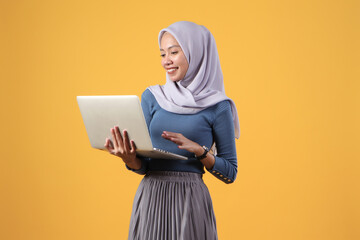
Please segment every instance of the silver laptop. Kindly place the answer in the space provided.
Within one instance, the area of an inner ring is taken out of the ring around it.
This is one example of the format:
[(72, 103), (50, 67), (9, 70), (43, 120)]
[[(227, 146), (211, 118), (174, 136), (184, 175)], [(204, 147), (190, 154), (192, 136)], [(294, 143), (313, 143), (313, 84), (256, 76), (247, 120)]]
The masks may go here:
[(107, 138), (112, 139), (110, 128), (115, 126), (119, 126), (121, 133), (125, 128), (128, 132), (130, 139), (134, 140), (136, 147), (136, 151), (138, 155), (146, 157), (162, 159), (172, 159), (187, 160), (187, 157), (172, 153), (159, 149), (153, 147), (145, 119), (143, 113), (139, 98), (134, 95), (124, 95), (120, 96), (77, 96), (77, 100), (80, 110), (91, 145), (94, 148), (104, 150), (105, 139)]

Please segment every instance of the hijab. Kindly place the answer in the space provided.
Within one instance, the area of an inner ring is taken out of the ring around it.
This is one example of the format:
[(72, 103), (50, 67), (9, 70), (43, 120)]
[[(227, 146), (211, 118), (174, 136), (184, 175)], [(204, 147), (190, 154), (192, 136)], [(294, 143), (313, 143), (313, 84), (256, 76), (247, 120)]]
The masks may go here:
[(239, 139), (240, 133), (239, 121), (235, 104), (231, 99), (226, 96), (223, 81), (223, 75), (221, 70), (219, 58), (215, 40), (209, 30), (205, 27), (192, 22), (185, 21), (181, 21), (173, 24), (166, 28), (161, 30), (158, 37), (159, 46), (161, 46), (161, 39), (165, 31), (169, 33), (176, 39), (183, 51), (189, 65), (188, 69), (183, 79), (174, 83), (166, 72), (166, 81), (165, 85), (160, 85), (150, 86), (149, 89), (152, 93), (159, 104), (162, 108), (170, 112), (181, 114), (194, 114), (199, 112), (224, 100), (230, 100), (232, 113), (235, 130), (235, 137)]

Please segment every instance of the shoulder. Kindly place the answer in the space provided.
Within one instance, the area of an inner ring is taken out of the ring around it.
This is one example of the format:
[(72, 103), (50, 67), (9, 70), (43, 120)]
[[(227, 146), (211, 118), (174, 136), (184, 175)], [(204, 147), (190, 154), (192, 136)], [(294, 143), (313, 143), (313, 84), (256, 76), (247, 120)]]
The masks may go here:
[(141, 95), (141, 99), (149, 99), (154, 98), (154, 97), (150, 90), (148, 89), (149, 88), (145, 89)]
[(146, 102), (150, 104), (156, 103), (156, 100), (154, 96), (151, 91), (148, 88), (142, 93), (141, 98), (141, 102)]
[(219, 117), (224, 115), (227, 117), (231, 115), (231, 104), (229, 100), (223, 100), (205, 109), (204, 113), (211, 117), (211, 122), (213, 122), (213, 124), (216, 120), (220, 120), (220, 118)]
[(225, 100), (218, 102), (218, 103), (211, 107), (211, 108), (214, 112), (216, 115), (220, 114), (225, 111), (231, 111), (231, 104), (229, 100)]
[(141, 98), (141, 104), (143, 109), (148, 109), (148, 111), (152, 112), (157, 110), (159, 109), (159, 105), (155, 97), (149, 88), (148, 88), (142, 93)]

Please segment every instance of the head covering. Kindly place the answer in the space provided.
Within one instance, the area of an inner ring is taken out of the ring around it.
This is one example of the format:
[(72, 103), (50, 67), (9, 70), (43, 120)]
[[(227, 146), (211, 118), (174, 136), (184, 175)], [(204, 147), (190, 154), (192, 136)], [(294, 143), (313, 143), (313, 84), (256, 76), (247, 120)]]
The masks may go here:
[(181, 21), (173, 24), (166, 28), (161, 30), (158, 37), (159, 45), (160, 46), (162, 36), (166, 32), (170, 33), (177, 41), (182, 49), (188, 62), (189, 66), (184, 78), (177, 82), (173, 82), (166, 72), (166, 81), (165, 85), (150, 86), (149, 89), (153, 94), (161, 107), (170, 112), (182, 114), (194, 114), (218, 103), (224, 100), (230, 100), (235, 130), (235, 137), (239, 139), (240, 133), (239, 122), (235, 103), (229, 98), (225, 94), (223, 79), (218, 53), (214, 37), (206, 27), (187, 21)]

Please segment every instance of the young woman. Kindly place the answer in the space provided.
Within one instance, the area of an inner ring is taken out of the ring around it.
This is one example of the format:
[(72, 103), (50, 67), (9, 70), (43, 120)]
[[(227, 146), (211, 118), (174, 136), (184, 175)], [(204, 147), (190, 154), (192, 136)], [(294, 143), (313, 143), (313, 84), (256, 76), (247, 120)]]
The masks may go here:
[[(143, 158), (136, 155), (136, 145), (128, 136), (126, 130), (121, 131), (118, 127), (111, 128), (112, 140), (107, 139), (105, 145), (110, 153), (122, 158), (128, 169), (140, 174), (146, 174), (140, 184), (135, 196), (131, 218), (129, 233), (129, 239), (150, 240), (207, 240), (217, 239), (216, 223), (211, 198), (208, 190), (202, 179), (205, 167), (211, 174), (225, 183), (231, 183), (235, 180), (237, 172), (237, 162), (235, 140), (240, 134), (238, 117), (234, 102), (225, 95), (222, 73), (215, 41), (211, 33), (203, 26), (190, 22), (183, 21), (175, 23), (160, 31), (159, 36), (161, 63), (166, 71), (166, 85), (151, 86), (143, 92), (141, 104), (154, 147), (186, 156), (190, 160), (172, 160)], [(211, 154), (208, 149), (215, 145), (217, 154)]]

